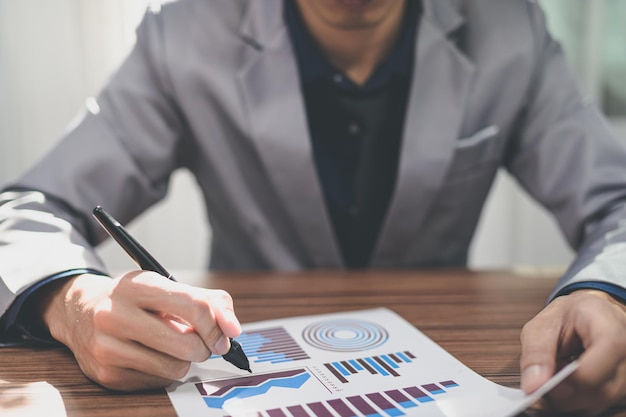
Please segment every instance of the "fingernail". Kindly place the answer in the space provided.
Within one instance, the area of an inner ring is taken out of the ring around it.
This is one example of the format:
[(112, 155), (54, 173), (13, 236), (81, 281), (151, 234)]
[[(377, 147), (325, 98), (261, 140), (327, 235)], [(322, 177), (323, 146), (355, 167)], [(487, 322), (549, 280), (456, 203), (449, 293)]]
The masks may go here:
[(214, 347), (214, 351), (216, 354), (223, 355), (227, 353), (230, 347), (230, 342), (228, 338), (223, 335), (216, 342)]
[(521, 378), (521, 384), (522, 390), (526, 393), (530, 393), (534, 391), (540, 387), (544, 383), (548, 380), (550, 376), (546, 367), (538, 364), (527, 367), (522, 373)]

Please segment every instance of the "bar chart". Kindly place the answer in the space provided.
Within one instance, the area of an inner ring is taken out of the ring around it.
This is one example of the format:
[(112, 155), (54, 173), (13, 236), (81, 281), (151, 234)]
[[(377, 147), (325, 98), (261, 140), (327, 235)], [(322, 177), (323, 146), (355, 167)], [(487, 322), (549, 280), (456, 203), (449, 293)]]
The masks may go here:
[[(290, 362), (307, 359), (311, 358), (283, 327), (273, 327), (271, 328), (261, 329), (242, 333), (237, 339), (249, 360), (254, 363), (263, 363), (263, 362), (275, 364)], [(219, 356), (213, 356), (212, 359), (221, 357)]]
[(282, 407), (256, 411), (256, 416), (261, 417), (388, 417), (404, 416), (411, 412), (411, 409), (433, 403), (446, 394), (448, 390), (460, 386), (452, 380), (442, 381), (443, 382), (425, 384), (420, 386), (410, 386), (403, 388), (351, 396)]
[(401, 364), (405, 364), (412, 363), (416, 356), (407, 351), (366, 357), (326, 363), (323, 365), (342, 383), (348, 383), (350, 376), (357, 374), (361, 372), (365, 372), (371, 375), (390, 376), (396, 377), (400, 376), (399, 369)]

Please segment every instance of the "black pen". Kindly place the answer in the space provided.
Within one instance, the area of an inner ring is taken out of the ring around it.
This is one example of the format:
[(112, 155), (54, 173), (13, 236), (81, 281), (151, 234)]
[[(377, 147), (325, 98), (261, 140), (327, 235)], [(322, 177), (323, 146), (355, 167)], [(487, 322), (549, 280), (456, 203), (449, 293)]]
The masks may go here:
[[(153, 271), (173, 281), (176, 281), (172, 275), (144, 248), (129, 234), (121, 224), (100, 206), (96, 206), (93, 211), (93, 216), (108, 233), (130, 256), (139, 267), (143, 270)], [(235, 340), (230, 337), (230, 342), (231, 346), (228, 352), (222, 356), (224, 359), (242, 370), (246, 370), (251, 373), (249, 362), (240, 344)]]

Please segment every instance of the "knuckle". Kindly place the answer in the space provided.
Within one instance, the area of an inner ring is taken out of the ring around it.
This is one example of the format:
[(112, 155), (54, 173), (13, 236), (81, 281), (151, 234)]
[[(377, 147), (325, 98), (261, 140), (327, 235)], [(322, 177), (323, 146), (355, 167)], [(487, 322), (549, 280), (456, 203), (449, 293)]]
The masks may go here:
[(520, 333), (520, 340), (523, 341), (529, 338), (535, 331), (536, 326), (536, 322), (534, 318), (523, 325), (522, 329)]
[(93, 377), (94, 381), (105, 387), (109, 389), (116, 390), (121, 390), (122, 386), (118, 373), (115, 369), (108, 367), (98, 366), (94, 371)]
[(191, 362), (184, 361), (180, 361), (173, 365), (172, 368), (169, 373), (172, 377), (172, 379), (180, 379), (184, 377), (188, 372), (191, 366)]
[(214, 291), (214, 296), (219, 300), (224, 303), (232, 303), (232, 296), (226, 291), (221, 289), (212, 290)]
[(190, 296), (189, 310), (190, 316), (193, 322), (198, 322), (202, 320), (206, 320), (207, 316), (212, 316), (212, 310), (210, 305), (208, 301), (203, 299)]
[(96, 331), (101, 330), (106, 330), (110, 328), (111, 324), (115, 319), (114, 315), (112, 313), (110, 308), (98, 308), (93, 312), (92, 319), (93, 326)]
[(206, 336), (207, 339), (209, 343), (209, 345), (213, 346), (218, 343), (219, 339), (222, 337), (222, 333), (221, 329), (217, 326), (212, 326), (209, 332)]
[(109, 363), (112, 356), (111, 348), (110, 348), (108, 343), (105, 343), (98, 338), (96, 338), (92, 343), (90, 348), (91, 350), (91, 354), (96, 364), (105, 365)]
[(193, 360), (195, 352), (195, 348), (192, 343), (190, 343), (187, 341), (183, 341), (178, 345), (177, 350), (177, 357), (183, 360)]
[(198, 337), (191, 334), (181, 340), (178, 346), (178, 354), (179, 358), (188, 361), (202, 361), (208, 358), (206, 354), (207, 349)]

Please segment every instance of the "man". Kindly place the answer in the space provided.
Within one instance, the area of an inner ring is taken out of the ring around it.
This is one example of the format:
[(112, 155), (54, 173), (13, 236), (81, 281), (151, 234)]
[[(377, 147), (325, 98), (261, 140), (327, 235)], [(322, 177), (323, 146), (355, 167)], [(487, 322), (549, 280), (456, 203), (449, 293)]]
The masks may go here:
[(50, 335), (70, 348), (87, 376), (112, 389), (128, 390), (163, 386), (184, 374), (191, 363), (228, 350), (228, 340), (241, 332), (228, 293), (201, 289), (165, 280), (151, 272), (133, 271), (111, 280), (91, 248), (106, 236), (88, 215), (100, 203), (124, 223), (164, 196), (171, 171), (183, 166), (193, 172), (204, 194), (213, 231), (212, 269), (390, 268), (462, 266), (487, 192), (499, 167), (507, 168), (528, 192), (554, 213), (567, 238), (580, 254), (554, 290), (553, 301), (522, 330), (522, 388), (530, 393), (547, 380), (564, 360), (580, 354), (580, 368), (550, 395), (556, 408), (593, 415), (623, 400), (626, 394), (625, 244), (626, 148), (608, 130), (597, 110), (580, 97), (557, 44), (548, 35), (540, 9), (532, 0), (221, 0), (189, 0), (171, 3), (147, 15), (139, 29), (137, 46), (80, 122), (50, 155), (6, 189), (0, 200), (0, 272), (4, 286), (0, 296), (5, 334), (44, 339)]

